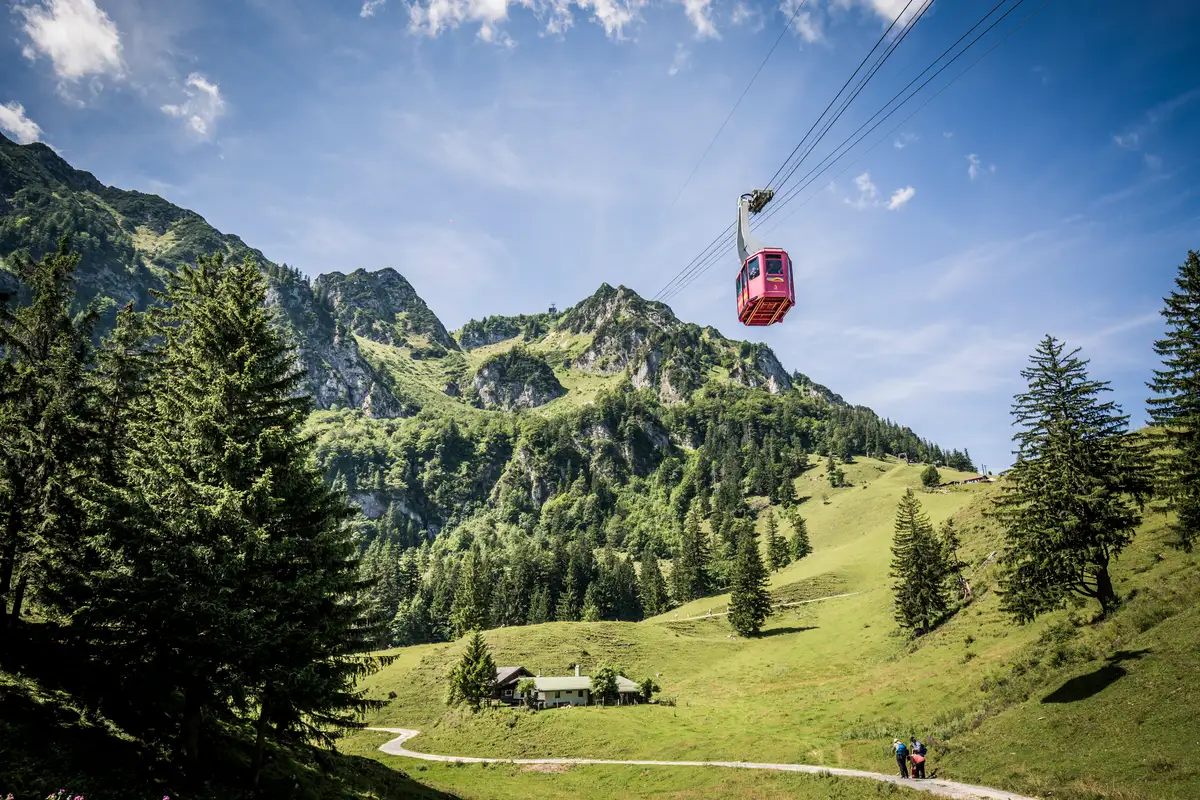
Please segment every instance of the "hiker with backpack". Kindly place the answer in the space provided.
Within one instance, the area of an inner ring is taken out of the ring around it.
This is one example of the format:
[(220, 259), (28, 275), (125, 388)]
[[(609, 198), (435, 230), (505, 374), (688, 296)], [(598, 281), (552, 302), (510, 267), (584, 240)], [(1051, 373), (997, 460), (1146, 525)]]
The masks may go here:
[(919, 741), (914, 737), (911, 737), (911, 759), (913, 764), (912, 775), (913, 779), (925, 779), (926, 746)]
[(902, 741), (895, 739), (893, 743), (893, 748), (898, 766), (900, 770), (900, 776), (907, 779), (909, 777), (907, 761), (908, 761), (908, 748)]

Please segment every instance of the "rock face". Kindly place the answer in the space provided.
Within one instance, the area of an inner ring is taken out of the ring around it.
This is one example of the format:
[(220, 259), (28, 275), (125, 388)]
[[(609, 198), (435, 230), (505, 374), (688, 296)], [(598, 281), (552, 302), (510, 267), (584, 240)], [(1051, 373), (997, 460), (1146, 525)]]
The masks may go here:
[(321, 275), (315, 281), (316, 294), (331, 305), (334, 315), (346, 328), (363, 337), (388, 345), (419, 346), (413, 336), (423, 337), (433, 349), (457, 351), (460, 346), (449, 334), (442, 323), (406, 279), (392, 268), (384, 268), (374, 272), (359, 269), (347, 275), (335, 271)]
[(520, 335), (524, 341), (530, 341), (547, 333), (557, 314), (543, 313), (530, 315), (522, 314), (511, 316), (488, 316), (481, 320), (470, 320), (455, 335), (462, 349), (468, 351), (500, 342)]
[(77, 302), (80, 306), (95, 299), (108, 305), (97, 334), (104, 334), (118, 308), (131, 301), (140, 310), (153, 302), (151, 291), (162, 288), (165, 276), (186, 264), (194, 264), (198, 256), (222, 252), (230, 259), (252, 258), (260, 264), (269, 283), (268, 304), (278, 307), (280, 325), (300, 349), (300, 358), (308, 372), (307, 388), (319, 408), (356, 407), (373, 416), (394, 416), (400, 406), (360, 354), (353, 340), (337, 337), (334, 317), (316, 298), (306, 279), (297, 271), (271, 261), (237, 237), (219, 232), (194, 212), (176, 206), (157, 196), (104, 186), (89, 173), (74, 169), (44, 144), (18, 145), (0, 134), (0, 259), (22, 249), (36, 259), (53, 250), (61, 236), (70, 235), (72, 248), (81, 254), (76, 276)]
[(734, 383), (753, 388), (762, 388), (774, 394), (790, 390), (793, 382), (772, 351), (764, 345), (728, 340), (714, 329), (681, 322), (665, 304), (645, 300), (625, 286), (615, 288), (604, 283), (596, 293), (567, 311), (555, 327), (574, 334), (592, 334), (592, 344), (571, 364), (575, 369), (607, 375), (629, 370), (634, 387), (655, 389), (661, 402), (670, 404), (684, 401), (706, 381), (714, 368), (725, 367)]
[(558, 380), (550, 366), (542, 359), (520, 348), (514, 349), (487, 359), (479, 368), (472, 379), (471, 388), (477, 399), (477, 405), (483, 408), (513, 410), (537, 407), (566, 394), (566, 390)]
[(360, 408), (371, 417), (395, 417), (401, 413), (401, 405), (383, 384), (379, 376), (362, 357), (354, 338), (339, 331), (327, 308), (320, 304), (304, 282), (271, 280), (267, 294), (267, 305), (276, 308), (284, 327), (289, 330), (297, 347), (300, 360), (309, 375), (308, 388), (318, 408)]

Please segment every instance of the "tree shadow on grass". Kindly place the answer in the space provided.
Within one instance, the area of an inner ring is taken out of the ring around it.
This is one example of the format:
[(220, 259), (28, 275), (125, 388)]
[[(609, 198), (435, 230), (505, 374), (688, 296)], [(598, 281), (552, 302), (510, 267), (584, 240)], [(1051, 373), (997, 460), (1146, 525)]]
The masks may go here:
[(762, 630), (760, 634), (762, 638), (773, 636), (804, 632), (805, 631), (816, 629), (819, 626), (784, 626), (776, 628)]
[(1074, 702), (1094, 696), (1127, 674), (1127, 670), (1120, 666), (1120, 662), (1137, 660), (1150, 651), (1150, 648), (1136, 651), (1120, 651), (1107, 658), (1105, 665), (1091, 672), (1068, 680), (1057, 689), (1042, 699), (1040, 703), (1067, 703)]

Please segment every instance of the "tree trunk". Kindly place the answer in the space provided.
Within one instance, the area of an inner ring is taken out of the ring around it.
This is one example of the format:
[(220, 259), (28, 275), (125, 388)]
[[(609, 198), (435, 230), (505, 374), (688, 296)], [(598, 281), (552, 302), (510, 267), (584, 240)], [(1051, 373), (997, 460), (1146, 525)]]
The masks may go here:
[(8, 623), (10, 627), (15, 627), (19, 620), (23, 605), (23, 601), (30, 581), (28, 570), (22, 570), (12, 600), (11, 612)]
[(1101, 607), (1102, 616), (1106, 616), (1117, 607), (1119, 600), (1115, 591), (1106, 565), (1096, 568), (1096, 595)]
[(256, 726), (256, 739), (252, 767), (252, 784), (254, 791), (258, 790), (263, 765), (267, 724), (268, 720), (266, 705), (264, 701)]
[(185, 688), (185, 706), (181, 734), (181, 747), (185, 768), (191, 776), (195, 776), (195, 771), (199, 764), (199, 746), (202, 709), (198, 691), (194, 685)]
[(10, 498), (13, 504), (9, 508), (3, 536), (3, 549), (0, 553), (0, 615), (7, 611), (7, 602), (13, 579), (19, 547), (21, 522), (20, 504), (23, 499), (24, 481), (19, 479), (14, 481)]

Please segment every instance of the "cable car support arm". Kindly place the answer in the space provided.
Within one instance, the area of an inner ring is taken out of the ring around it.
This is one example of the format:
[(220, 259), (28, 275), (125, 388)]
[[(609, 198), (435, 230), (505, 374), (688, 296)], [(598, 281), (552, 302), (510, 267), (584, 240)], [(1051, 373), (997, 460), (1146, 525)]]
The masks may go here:
[(774, 189), (754, 190), (754, 191), (740, 196), (738, 204), (737, 247), (740, 263), (744, 264), (751, 254), (758, 252), (763, 249), (763, 245), (750, 231), (749, 215), (759, 213), (774, 196)]

